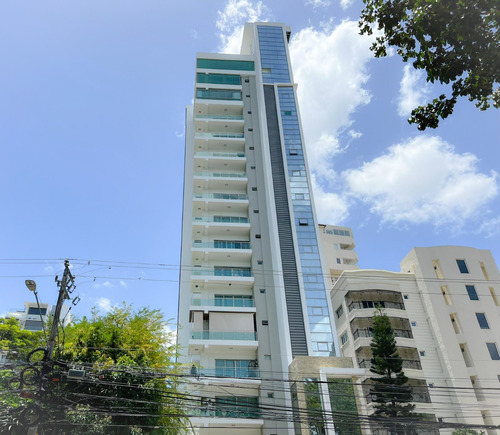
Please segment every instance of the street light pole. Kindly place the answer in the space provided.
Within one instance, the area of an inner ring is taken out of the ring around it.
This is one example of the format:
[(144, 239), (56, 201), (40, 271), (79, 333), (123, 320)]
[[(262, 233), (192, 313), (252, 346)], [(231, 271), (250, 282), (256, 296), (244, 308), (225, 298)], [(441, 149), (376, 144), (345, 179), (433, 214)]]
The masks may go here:
[(36, 282), (32, 280), (25, 280), (25, 283), (28, 289), (34, 293), (36, 300), (39, 314), (45, 339), (47, 342), (47, 336), (43, 319), (42, 315), (37, 291), (36, 290)]

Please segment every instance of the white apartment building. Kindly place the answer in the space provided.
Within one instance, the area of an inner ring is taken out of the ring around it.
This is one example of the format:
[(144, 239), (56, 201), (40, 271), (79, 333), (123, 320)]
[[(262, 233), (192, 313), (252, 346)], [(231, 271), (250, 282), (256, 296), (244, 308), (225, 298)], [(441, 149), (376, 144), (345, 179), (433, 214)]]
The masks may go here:
[[(14, 318), (18, 319), (22, 328), (29, 331), (42, 331), (42, 321), (46, 326), (50, 315), (53, 315), (56, 307), (47, 303), (40, 303), (39, 308), (36, 302), (24, 302), (24, 310), (12, 311), (7, 314), (6, 318)], [(64, 325), (70, 324), (71, 320), (70, 307), (66, 305), (63, 305), (60, 318)]]
[[(449, 434), (461, 424), (473, 426), (490, 434), (500, 433), (492, 426), (500, 424), (498, 409), (500, 395), (494, 389), (500, 387), (500, 357), (498, 352), (500, 341), (500, 310), (497, 296), (500, 279), (499, 273), (490, 251), (471, 248), (450, 246), (451, 247), (414, 248), (401, 262), (402, 273), (375, 270), (345, 271), (332, 288), (331, 294), (342, 355), (353, 357), (355, 367), (366, 369), (366, 376), (359, 379), (362, 385), (358, 390), (362, 414), (371, 414), (373, 410), (369, 392), (371, 327), (375, 309), (379, 304), (391, 320), (405, 373), (413, 387), (416, 412), (427, 415), (430, 422), (434, 421), (442, 434)], [(430, 424), (428, 430), (423, 426), (418, 433), (432, 433)]]
[(293, 76), (288, 53), (289, 28), (282, 23), (253, 23), (245, 25), (240, 55), (197, 53), (195, 101), (186, 111), (186, 145), (181, 263), (178, 323), (178, 342), (181, 347), (180, 360), (191, 374), (192, 405), (190, 410), (192, 427), (200, 434), (288, 434), (294, 431), (290, 389), (286, 381), (290, 365), (297, 356), (331, 357), (338, 354), (337, 336), (331, 313), (331, 302), (327, 292), (331, 284), (323, 270), (320, 254), (318, 231)]
[(323, 258), (325, 272), (329, 275), (332, 286), (344, 270), (359, 270), (357, 253), (354, 251), (355, 243), (351, 228), (342, 226), (318, 224), (319, 230), (321, 246), (321, 250)]

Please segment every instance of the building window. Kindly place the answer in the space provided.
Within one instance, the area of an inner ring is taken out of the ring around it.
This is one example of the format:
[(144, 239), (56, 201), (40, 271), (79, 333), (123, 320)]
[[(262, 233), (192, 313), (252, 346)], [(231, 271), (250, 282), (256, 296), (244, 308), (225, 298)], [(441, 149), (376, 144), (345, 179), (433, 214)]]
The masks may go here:
[(492, 360), (500, 360), (500, 356), (496, 343), (486, 343), (490, 356)]
[(341, 264), (341, 259), (340, 258), (336, 258), (336, 260), (337, 264)]
[(293, 115), (292, 114), (292, 112), (290, 111), (284, 111), (284, 115), (289, 116)]
[(458, 259), (456, 260), (460, 273), (467, 274), (469, 273), (469, 271), (466, 263), (465, 260), (461, 259)]
[(27, 315), (42, 315), (42, 316), (46, 315), (46, 313), (47, 309), (45, 308), (31, 307), (30, 308), (29, 306)]
[(412, 321), (411, 324), (411, 326), (416, 327), (417, 326), (417, 322), (416, 321)]
[(470, 300), (479, 300), (479, 298), (478, 296), (474, 285), (466, 285), (466, 289), (468, 293)]
[(342, 334), (341, 339), (341, 343), (342, 345), (346, 343), (348, 340), (348, 336), (347, 332), (346, 332)]
[(304, 218), (299, 218), (299, 225), (302, 226), (308, 226), (309, 224), (309, 223), (308, 219)]
[(424, 357), (426, 354), (426, 352), (424, 351), (419, 351), (420, 356)]
[(490, 329), (489, 326), (488, 322), (486, 318), (485, 313), (476, 313), (476, 317), (478, 321), (479, 325), (481, 329)]
[(268, 326), (269, 322), (268, 324), (268, 320), (262, 320), (262, 325), (264, 326)]
[(326, 352), (330, 350), (329, 347), (329, 343), (327, 342), (317, 342), (317, 350), (320, 351)]
[(256, 367), (255, 360), (223, 360), (215, 359), (215, 371), (216, 376), (227, 377), (252, 378), (258, 376), (258, 370)]
[(263, 260), (258, 260), (257, 263), (259, 265), (263, 265)]
[(404, 299), (409, 299), (409, 295), (406, 294), (404, 295), (403, 296)]
[(260, 289), (260, 293), (263, 294), (265, 294), (266, 289), (265, 291), (265, 289)]
[(341, 318), (343, 314), (343, 306), (341, 305), (336, 311), (337, 318)]

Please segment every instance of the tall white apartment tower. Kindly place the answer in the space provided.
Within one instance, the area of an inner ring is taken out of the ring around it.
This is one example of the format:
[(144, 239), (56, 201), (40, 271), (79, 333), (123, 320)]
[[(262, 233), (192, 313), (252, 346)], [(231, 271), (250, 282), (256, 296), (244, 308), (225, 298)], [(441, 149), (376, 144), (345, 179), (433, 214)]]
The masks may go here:
[(198, 53), (196, 61), (196, 84), (194, 104), (187, 109), (184, 202), (180, 284), (178, 341), (181, 347), (181, 359), (201, 383), (204, 376), (216, 376), (205, 387), (197, 389), (202, 409), (198, 419), (191, 419), (200, 434), (217, 425), (217, 433), (232, 433), (258, 434), (293, 433), (292, 414), (285, 407), (291, 407), (290, 394), (286, 384), (269, 380), (286, 378), (290, 364), (296, 356), (338, 356), (337, 336), (331, 314), (331, 301), (327, 293), (330, 283), (323, 271), (319, 249), (319, 237), (293, 76), (288, 51), (289, 28), (281, 23), (251, 23), (245, 25), (240, 55)]

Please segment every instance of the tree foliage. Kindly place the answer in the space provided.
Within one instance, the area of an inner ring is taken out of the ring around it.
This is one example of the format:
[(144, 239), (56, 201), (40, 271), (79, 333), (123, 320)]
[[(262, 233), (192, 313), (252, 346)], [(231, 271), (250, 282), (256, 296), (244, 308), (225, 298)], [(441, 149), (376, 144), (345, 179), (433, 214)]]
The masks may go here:
[[(134, 311), (131, 306), (123, 305), (104, 315), (94, 310), (91, 317), (76, 320), (61, 333), (59, 345), (55, 353), (56, 368), (51, 370), (45, 378), (41, 375), (38, 390), (33, 403), (40, 415), (39, 422), (46, 434), (137, 434), (141, 433), (168, 434), (181, 434), (186, 424), (179, 405), (178, 380), (174, 359), (176, 354), (175, 346), (170, 345), (167, 324), (160, 311), (144, 308)], [(68, 374), (70, 369), (85, 375), (76, 377)], [(57, 383), (49, 379), (62, 378)]]
[(12, 380), (20, 375), (19, 374), (19, 364), (25, 361), (27, 354), (33, 349), (43, 344), (43, 336), (41, 332), (35, 332), (23, 330), (18, 320), (13, 318), (6, 319), (0, 317), (0, 351), (5, 362), (0, 367), (0, 432), (13, 435), (20, 432), (16, 432), (19, 421), (18, 414), (12, 412), (17, 409), (21, 409), (25, 407), (30, 403), (30, 399), (22, 398), (15, 389), (20, 385)]
[(362, 11), (359, 23), (361, 34), (371, 35), (376, 27), (382, 34), (377, 36), (371, 48), (376, 57), (387, 56), (387, 47), (394, 46), (404, 62), (412, 61), (414, 68), (425, 70), (428, 82), (447, 84), (451, 84), (451, 96), (441, 95), (425, 106), (421, 106), (413, 110), (409, 122), (417, 124), (420, 130), (437, 127), (440, 119), (450, 116), (459, 97), (466, 97), (481, 110), (486, 110), (492, 105), (496, 108), (500, 108), (500, 34), (499, 30), (500, 14), (499, 0), (363, 0), (366, 6)]
[[(419, 417), (412, 412), (414, 408), (412, 402), (412, 388), (407, 385), (408, 380), (403, 371), (403, 361), (398, 353), (394, 336), (394, 332), (391, 326), (389, 317), (379, 310), (375, 314), (373, 321), (373, 337), (370, 345), (372, 351), (371, 366), (370, 371), (379, 376), (370, 378), (373, 383), (370, 393), (373, 397), (375, 416), (387, 417), (390, 427), (396, 427), (398, 422), (404, 425), (404, 419), (414, 419)], [(411, 433), (411, 431), (400, 429), (398, 433)]]

